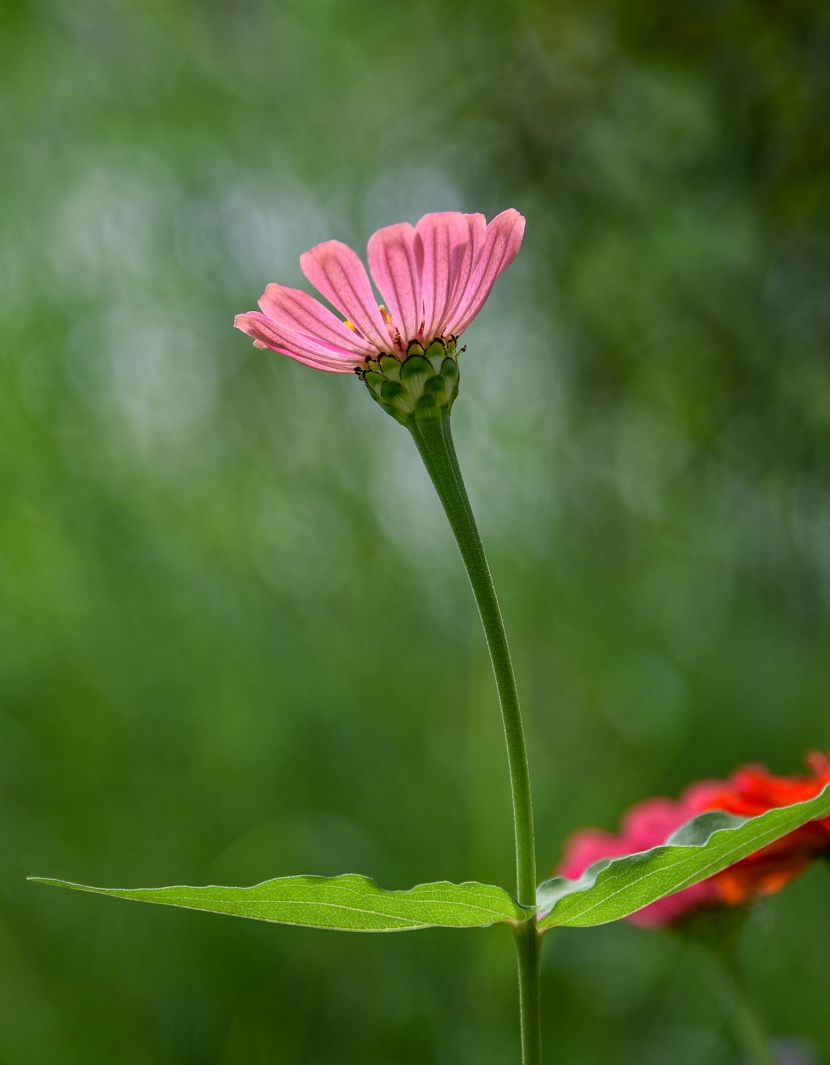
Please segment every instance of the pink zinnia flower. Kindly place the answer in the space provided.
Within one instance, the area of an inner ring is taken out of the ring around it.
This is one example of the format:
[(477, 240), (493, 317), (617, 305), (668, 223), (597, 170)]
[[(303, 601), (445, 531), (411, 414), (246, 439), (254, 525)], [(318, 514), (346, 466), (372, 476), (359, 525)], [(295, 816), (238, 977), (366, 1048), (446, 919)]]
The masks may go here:
[(345, 322), (307, 292), (273, 283), (268, 285), (259, 303), (261, 309), (236, 316), (234, 326), (253, 337), (257, 347), (270, 348), (318, 369), (338, 373), (355, 372), (384, 354), (404, 360), (412, 343), (425, 350), (434, 340), (455, 341), (480, 311), (500, 273), (513, 261), (521, 244), (525, 219), (511, 208), (486, 224), (484, 215), (446, 212), (425, 215), (415, 226), (404, 222), (378, 230), (368, 241), (368, 260), (372, 277), (384, 301), (379, 305), (365, 268), (357, 254), (344, 243), (333, 240), (319, 244), (301, 256), (301, 266), (307, 279), (345, 317)]
[[(574, 834), (566, 843), (564, 857), (555, 874), (576, 880), (594, 862), (641, 852), (663, 844), (673, 832), (698, 815), (715, 810), (747, 817), (759, 816), (771, 809), (801, 802), (817, 796), (830, 781), (830, 756), (813, 752), (807, 759), (811, 774), (795, 776), (774, 776), (763, 766), (751, 765), (738, 768), (727, 781), (704, 781), (691, 785), (678, 799), (652, 798), (635, 805), (624, 815), (619, 836), (596, 829), (584, 829)], [(820, 856), (830, 856), (830, 817), (806, 824), (702, 882), (650, 904), (626, 919), (645, 928), (667, 925), (703, 907), (744, 905), (762, 896), (776, 893)]]

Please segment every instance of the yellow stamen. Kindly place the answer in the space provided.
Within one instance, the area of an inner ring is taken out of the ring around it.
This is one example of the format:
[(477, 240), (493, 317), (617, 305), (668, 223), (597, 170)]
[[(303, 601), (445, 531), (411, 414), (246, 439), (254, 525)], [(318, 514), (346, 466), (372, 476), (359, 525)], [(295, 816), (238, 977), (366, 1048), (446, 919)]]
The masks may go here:
[(357, 332), (355, 325), (349, 320), (347, 318), (345, 321), (344, 319), (344, 324), (351, 330), (355, 332)]
[(384, 305), (379, 305), (379, 310), (385, 321), (389, 324), (391, 324), (393, 320), (391, 316)]

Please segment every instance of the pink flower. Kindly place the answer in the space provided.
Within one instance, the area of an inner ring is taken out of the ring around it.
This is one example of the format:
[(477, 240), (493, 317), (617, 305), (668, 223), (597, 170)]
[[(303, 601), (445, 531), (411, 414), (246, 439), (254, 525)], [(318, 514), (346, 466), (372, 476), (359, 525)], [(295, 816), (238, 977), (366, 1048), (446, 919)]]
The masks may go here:
[(455, 340), (480, 312), (498, 275), (514, 260), (521, 243), (526, 220), (511, 208), (486, 224), (484, 215), (447, 212), (426, 215), (414, 226), (404, 222), (378, 230), (368, 241), (368, 261), (373, 279), (385, 302), (379, 306), (363, 263), (352, 249), (335, 239), (319, 244), (301, 256), (301, 266), (307, 279), (345, 317), (345, 322), (307, 292), (273, 283), (268, 285), (259, 303), (260, 310), (238, 315), (233, 325), (253, 337), (256, 346), (276, 350), (315, 368), (338, 373), (351, 372), (385, 353), (403, 360), (412, 341), (426, 348), (434, 340)]

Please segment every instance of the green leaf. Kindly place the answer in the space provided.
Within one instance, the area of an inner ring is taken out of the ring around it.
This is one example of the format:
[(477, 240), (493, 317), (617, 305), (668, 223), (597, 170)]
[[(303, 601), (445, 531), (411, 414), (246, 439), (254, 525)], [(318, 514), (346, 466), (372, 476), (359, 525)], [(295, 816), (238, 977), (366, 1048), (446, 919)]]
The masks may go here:
[(483, 927), (504, 921), (525, 921), (532, 911), (523, 907), (500, 887), (472, 882), (457, 884), (442, 882), (423, 884), (408, 890), (385, 891), (369, 878), (351, 874), (330, 878), (311, 876), (294, 876), (271, 880), (251, 887), (178, 886), (144, 889), (125, 889), (92, 887), (54, 879), (28, 878), (35, 882), (127, 899), (233, 915), (271, 922), (338, 930), (383, 932), (411, 930), (432, 927)]
[(640, 853), (594, 863), (575, 881), (560, 876), (544, 883), (538, 889), (539, 928), (543, 931), (556, 926), (587, 927), (618, 920), (657, 900), (701, 881), (780, 838), (807, 822), (830, 815), (830, 788), (829, 784), (817, 797), (801, 803), (774, 809), (754, 818), (744, 819), (717, 812), (702, 814), (677, 830), (665, 844)]

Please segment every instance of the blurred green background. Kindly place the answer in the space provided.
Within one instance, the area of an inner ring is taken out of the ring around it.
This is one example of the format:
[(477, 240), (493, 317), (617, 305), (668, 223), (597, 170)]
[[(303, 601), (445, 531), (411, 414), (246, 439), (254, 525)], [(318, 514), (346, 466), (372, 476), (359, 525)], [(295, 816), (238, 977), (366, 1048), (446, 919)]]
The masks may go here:
[[(553, 868), (564, 836), (587, 822), (613, 827), (625, 805), (757, 759), (792, 773), (809, 747), (830, 747), (830, 132), (830, 7), (810, 1), (421, 2), (383, 6), (363, 0), (16, 0), (0, 15), (0, 795), (0, 1060), (6, 1065), (500, 1064), (517, 1060), (514, 960), (506, 929), (370, 937), (313, 932), (83, 897), (25, 883), (29, 873), (115, 886), (251, 882), (292, 873), (366, 872), (388, 888), (442, 877), (512, 883), (509, 795), (498, 713), (483, 640), (454, 544), (407, 434), (374, 405), (354, 378), (325, 375), (259, 350), (230, 326), (272, 280), (302, 285), (298, 254), (332, 236), (362, 248), (373, 229), (435, 209), (521, 210), (529, 220), (524, 248), (468, 334), (455, 436), (506, 614), (529, 731), (542, 873)], [(738, 1062), (705, 961), (662, 936), (622, 925), (562, 934), (547, 944), (544, 973), (549, 1059), (574, 1065), (727, 1065)], [(756, 912), (745, 947), (753, 983), (775, 1033), (830, 1047), (830, 874), (819, 867)]]

